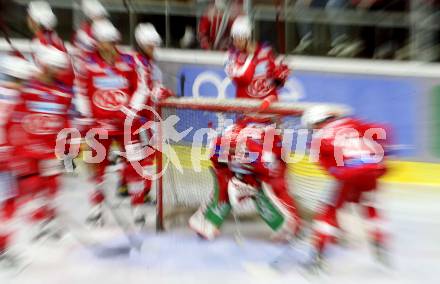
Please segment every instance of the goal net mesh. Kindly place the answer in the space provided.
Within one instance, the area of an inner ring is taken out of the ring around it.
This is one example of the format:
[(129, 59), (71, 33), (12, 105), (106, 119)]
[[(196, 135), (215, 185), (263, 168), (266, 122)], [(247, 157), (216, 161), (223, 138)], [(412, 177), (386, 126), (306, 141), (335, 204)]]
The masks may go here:
[[(214, 178), (210, 169), (211, 164), (207, 154), (210, 138), (205, 129), (210, 129), (219, 132), (235, 121), (237, 114), (250, 113), (258, 109), (259, 102), (240, 99), (225, 100), (181, 98), (168, 100), (160, 107), (160, 115), (163, 121), (172, 117), (177, 121), (174, 125), (174, 129), (180, 133), (188, 131), (187, 135), (177, 142), (170, 138), (173, 134), (174, 130), (162, 127), (163, 144), (162, 167), (157, 171), (162, 173), (162, 177), (156, 182), (161, 184), (162, 200), (156, 200), (160, 203), (158, 216), (159, 228), (163, 223), (167, 227), (177, 219), (182, 218), (179, 222), (183, 221), (201, 205), (207, 203), (214, 186)], [(314, 104), (284, 103), (274, 103), (267, 112), (280, 115), (277, 128), (283, 130), (288, 129), (293, 130), (292, 149), (290, 156), (293, 162), (288, 164), (288, 184), (290, 193), (295, 199), (302, 217), (309, 219), (319, 209), (322, 202), (327, 196), (328, 191), (332, 186), (332, 180), (314, 163), (310, 162), (307, 155), (295, 156), (293, 149), (305, 149), (305, 142), (300, 143), (296, 130), (301, 129), (300, 120), (301, 112)], [(346, 109), (339, 105), (334, 105), (335, 113), (344, 113)], [(201, 133), (205, 134), (201, 140)]]

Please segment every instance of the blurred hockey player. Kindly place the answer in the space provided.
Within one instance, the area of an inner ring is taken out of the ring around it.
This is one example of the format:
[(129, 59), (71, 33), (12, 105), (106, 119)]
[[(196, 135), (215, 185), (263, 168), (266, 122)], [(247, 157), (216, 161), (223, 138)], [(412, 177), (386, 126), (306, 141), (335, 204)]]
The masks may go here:
[(337, 216), (338, 210), (348, 203), (355, 203), (362, 209), (364, 218), (367, 222), (370, 241), (379, 259), (383, 260), (386, 243), (386, 237), (382, 224), (382, 219), (376, 207), (375, 197), (377, 190), (378, 179), (386, 173), (386, 166), (384, 162), (385, 147), (389, 139), (387, 131), (380, 125), (369, 124), (349, 117), (338, 117), (332, 110), (325, 106), (317, 106), (306, 110), (302, 117), (302, 124), (306, 127), (317, 130), (312, 137), (311, 148), (311, 155), (316, 155), (322, 168), (337, 181), (337, 186), (321, 213), (316, 216), (314, 223), (314, 239), (313, 266), (320, 266), (326, 247), (330, 241), (336, 240), (340, 232), (340, 227)]
[(36, 67), (31, 64), (23, 58), (15, 56), (8, 56), (0, 59), (0, 93), (1, 97), (0, 102), (0, 179), (1, 186), (0, 195), (0, 261), (9, 261), (12, 265), (15, 260), (15, 255), (11, 254), (9, 249), (11, 244), (11, 239), (13, 231), (10, 225), (15, 214), (16, 204), (15, 200), (18, 194), (14, 176), (9, 166), (13, 156), (13, 149), (7, 140), (6, 124), (10, 118), (13, 109), (19, 100), (19, 98), (22, 87), (37, 71)]
[(11, 162), (11, 168), (17, 179), (18, 197), (31, 197), (31, 220), (35, 222), (37, 231), (34, 236), (35, 240), (45, 235), (59, 237), (59, 229), (54, 221), (57, 215), (56, 208), (54, 203), (59, 187), (58, 177), (63, 171), (62, 165), (55, 155), (56, 141), (59, 131), (68, 127), (68, 110), (70, 106), (73, 93), (71, 87), (58, 80), (60, 74), (70, 67), (70, 62), (66, 53), (52, 47), (46, 47), (40, 49), (36, 56), (41, 63), (40, 71), (36, 73), (34, 78), (21, 89), (19, 100), (7, 124), (9, 144), (14, 147), (13, 154), (14, 158)]
[[(29, 3), (27, 11), (28, 12), (27, 23), (30, 30), (34, 36), (31, 47), (32, 55), (36, 65), (44, 65), (44, 62), (39, 62), (37, 54), (46, 47), (52, 47), (64, 52), (67, 54), (67, 50), (62, 40), (58, 35), (55, 30), (57, 23), (57, 19), (50, 6), (46, 1), (33, 1)], [(70, 66), (58, 74), (58, 81), (62, 81), (65, 85), (73, 86), (74, 78), (73, 70)]]
[(97, 0), (83, 0), (81, 8), (83, 13), (85, 16), (85, 20), (81, 24), (78, 30), (76, 31), (72, 40), (73, 45), (77, 48), (78, 56), (84, 60), (90, 55), (96, 51), (96, 43), (92, 33), (92, 22), (104, 19), (108, 17), (108, 13), (101, 3)]
[[(220, 234), (220, 227), (233, 207), (231, 201), (236, 200), (240, 202), (251, 199), (255, 201), (258, 213), (275, 233), (273, 238), (277, 240), (286, 240), (297, 235), (299, 227), (299, 220), (294, 202), (288, 191), (286, 176), (287, 167), (281, 156), (281, 139), (272, 117), (257, 115), (246, 114), (214, 140), (212, 144), (212, 168), (215, 179), (214, 191), (208, 205), (200, 208), (190, 219), (189, 223), (191, 228), (203, 237), (210, 240)], [(249, 20), (244, 17), (240, 17), (234, 22), (231, 32), (235, 49), (231, 54), (226, 68), (228, 74), (237, 87), (237, 97), (260, 100), (262, 101), (259, 111), (264, 110), (269, 104), (277, 99), (277, 89), (283, 84), (274, 82), (273, 72), (276, 67), (270, 47), (254, 43), (251, 39), (251, 28)], [(287, 79), (288, 68), (283, 74)]]
[(215, 0), (213, 4), (210, 4), (200, 19), (198, 27), (198, 37), (201, 49), (212, 50), (227, 50), (230, 46), (231, 41), (230, 36), (231, 27), (234, 21), (242, 12), (241, 5), (234, 0), (231, 1), (227, 0)]
[(63, 41), (60, 39), (55, 30), (54, 30), (57, 24), (57, 19), (50, 6), (46, 1), (33, 1), (29, 3), (27, 13), (28, 11), (27, 23), (30, 30), (34, 35), (32, 46), (33, 52), (38, 52), (38, 49), (42, 46), (52, 46), (62, 51), (66, 51)]
[[(155, 109), (155, 104), (161, 100), (166, 99), (174, 94), (162, 85), (162, 74), (155, 62), (155, 49), (162, 44), (162, 40), (155, 28), (151, 23), (141, 23), (136, 27), (135, 36), (138, 48), (138, 52), (135, 57), (138, 68), (138, 88), (133, 97), (130, 103), (130, 108), (136, 112), (141, 117), (143, 122), (154, 121), (155, 117), (149, 108)], [(152, 180), (152, 176), (154, 172), (154, 151), (151, 151), (151, 154), (143, 159), (141, 163), (146, 173), (145, 179), (143, 187), (138, 187), (139, 192), (133, 191), (137, 188), (128, 191), (131, 197), (135, 221), (138, 224), (145, 222), (145, 211), (143, 205), (147, 199), (151, 188)], [(148, 143), (152, 137), (151, 129), (146, 129), (140, 133), (140, 137), (143, 147), (147, 147), (152, 150), (154, 149)]]
[(124, 122), (127, 115), (122, 111), (128, 107), (138, 84), (138, 75), (136, 71), (136, 62), (134, 56), (122, 52), (115, 46), (121, 35), (109, 20), (99, 20), (92, 23), (92, 33), (96, 41), (97, 52), (88, 58), (80, 76), (80, 81), (78, 97), (82, 105), (78, 108), (84, 117), (94, 120), (96, 134), (92, 141), (96, 146), (92, 146), (93, 157), (97, 158), (94, 180), (96, 184), (96, 188), (91, 196), (92, 208), (87, 220), (92, 223), (102, 223), (102, 205), (104, 201), (104, 174), (109, 161), (108, 153), (113, 142), (115, 142), (125, 151), (126, 155), (123, 160), (123, 187), (127, 187), (128, 191), (139, 192), (144, 191), (144, 181), (133, 166), (131, 162), (140, 162), (143, 158), (142, 151), (138, 151), (141, 147), (138, 135), (133, 135), (129, 141), (124, 141)]
[(260, 216), (274, 232), (273, 239), (279, 241), (286, 241), (297, 236), (300, 223), (295, 204), (289, 193), (286, 179), (287, 167), (281, 156), (281, 138), (270, 118), (245, 117), (228, 128), (213, 141), (211, 161), (214, 178), (214, 190), (207, 206), (202, 206), (190, 219), (189, 223), (191, 228), (201, 236), (209, 240), (213, 239), (220, 234), (220, 227), (232, 209), (248, 200), (253, 200)]
[(288, 66), (282, 63), (276, 63), (272, 49), (269, 45), (256, 42), (252, 40), (252, 29), (250, 21), (246, 16), (240, 16), (235, 20), (231, 30), (231, 34), (233, 42), (233, 47), (229, 52), (229, 57), (226, 64), (225, 71), (229, 78), (233, 81), (237, 88), (236, 95), (237, 98), (250, 98), (262, 100), (261, 109), (265, 109), (274, 101), (278, 100), (278, 89), (283, 86), (290, 72)]
[[(74, 86), (75, 94), (76, 90), (81, 88), (81, 74), (88, 58), (96, 52), (96, 42), (92, 33), (92, 22), (102, 20), (108, 18), (108, 13), (101, 3), (97, 0), (81, 0), (81, 9), (85, 17), (83, 21), (75, 32), (72, 38), (72, 44), (75, 48), (72, 54), (73, 72), (75, 73)], [(72, 117), (72, 122), (77, 129), (86, 131), (90, 125), (88, 120), (80, 117), (81, 110), (76, 109), (78, 108), (80, 98), (75, 96), (73, 100)], [(66, 153), (68, 153), (68, 149), (66, 149)]]

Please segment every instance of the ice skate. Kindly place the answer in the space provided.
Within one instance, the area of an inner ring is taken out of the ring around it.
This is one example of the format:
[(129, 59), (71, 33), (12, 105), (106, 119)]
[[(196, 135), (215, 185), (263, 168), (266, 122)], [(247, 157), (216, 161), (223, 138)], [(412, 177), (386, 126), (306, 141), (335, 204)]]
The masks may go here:
[(310, 259), (306, 262), (301, 265), (301, 268), (305, 273), (313, 275), (318, 275), (325, 271), (326, 267), (324, 258), (322, 254), (315, 251), (311, 254), (311, 255)]
[(86, 223), (93, 226), (102, 227), (105, 223), (103, 216), (102, 204), (99, 204), (92, 207), (86, 219)]
[(59, 239), (63, 236), (61, 228), (58, 223), (56, 218), (47, 219), (47, 220), (40, 221), (37, 225), (36, 232), (33, 237), (32, 239), (35, 241), (41, 240), (43, 238), (53, 239), (57, 240)]
[(16, 254), (10, 250), (6, 249), (0, 251), (0, 267), (7, 268), (12, 268), (19, 267), (20, 263), (20, 259), (17, 254)]
[(145, 206), (141, 205), (137, 205), (139, 206), (134, 206), (133, 211), (133, 220), (135, 225), (141, 228), (145, 226), (146, 220), (146, 210)]
[(386, 267), (391, 268), (390, 255), (389, 251), (386, 246), (382, 243), (377, 241), (372, 241), (371, 245), (372, 247), (375, 259), (381, 264)]

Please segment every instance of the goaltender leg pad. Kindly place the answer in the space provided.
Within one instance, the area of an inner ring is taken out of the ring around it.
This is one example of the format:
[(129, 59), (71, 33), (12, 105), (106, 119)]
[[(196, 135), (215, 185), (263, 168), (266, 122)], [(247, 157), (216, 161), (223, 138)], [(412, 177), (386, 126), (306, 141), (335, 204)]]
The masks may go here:
[(190, 228), (207, 239), (210, 240), (214, 239), (219, 233), (219, 229), (222, 224), (231, 211), (231, 206), (227, 197), (227, 183), (225, 175), (219, 175), (219, 173), (214, 170), (216, 176), (214, 180), (218, 181), (214, 183), (214, 191), (212, 195), (211, 200), (207, 206), (203, 206), (190, 218), (189, 223)]
[(258, 193), (255, 200), (257, 208), (259, 214), (262, 218), (275, 233), (274, 238), (284, 238), (290, 235), (295, 235), (298, 227), (298, 223), (297, 216), (290, 209), (287, 204), (286, 204), (276, 196), (271, 186), (264, 182), (262, 184), (262, 189)]
[(273, 231), (279, 231), (285, 221), (283, 215), (280, 210), (277, 209), (270, 197), (267, 196), (263, 189), (256, 195), (255, 202), (258, 212), (261, 217), (266, 223)]
[(204, 238), (208, 240), (212, 240), (216, 238), (220, 233), (220, 231), (217, 226), (216, 226), (208, 220), (205, 217), (203, 208), (200, 208), (195, 214), (191, 216), (189, 220), (189, 224), (190, 228)]
[(253, 199), (257, 193), (258, 189), (252, 185), (250, 185), (243, 181), (235, 177), (232, 177), (228, 184), (228, 193), (231, 206), (233, 210), (241, 216), (246, 215), (251, 215), (256, 213), (256, 207)]

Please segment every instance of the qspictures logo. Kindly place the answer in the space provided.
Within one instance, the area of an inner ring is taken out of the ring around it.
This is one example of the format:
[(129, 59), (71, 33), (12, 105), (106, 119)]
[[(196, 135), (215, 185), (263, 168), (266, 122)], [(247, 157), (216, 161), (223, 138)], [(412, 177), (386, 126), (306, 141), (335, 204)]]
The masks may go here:
[[(319, 162), (324, 149), (327, 155), (333, 156), (336, 166), (361, 166), (365, 164), (382, 163), (385, 152), (380, 142), (386, 140), (386, 131), (381, 128), (372, 128), (362, 133), (353, 128), (334, 128), (330, 127), (312, 130), (302, 129), (277, 128), (276, 124), (249, 123), (241, 124), (231, 120), (226, 123), (227, 127), (221, 129), (203, 128), (196, 129), (189, 127), (180, 132), (176, 129), (181, 119), (176, 115), (171, 115), (164, 119), (152, 108), (144, 105), (139, 111), (133, 111), (123, 107), (122, 111), (126, 114), (123, 132), (124, 136), (122, 150), (117, 153), (125, 162), (130, 163), (139, 175), (146, 179), (155, 180), (163, 176), (170, 166), (183, 173), (182, 161), (174, 147), (185, 138), (185, 151), (189, 154), (192, 171), (199, 172), (203, 170), (202, 163), (215, 156), (221, 163), (241, 165), (245, 170), (259, 162), (270, 170), (272, 163), (279, 163), (281, 159), (287, 164), (292, 164), (303, 160), (309, 150), (309, 162)], [(91, 150), (85, 150), (83, 156), (85, 163), (100, 163), (108, 158), (107, 149), (95, 138), (104, 139), (113, 139), (108, 134), (105, 129), (93, 128), (87, 131), (84, 139), (76, 128), (68, 128), (58, 133), (57, 139), (56, 154), (59, 159), (64, 161), (67, 170), (73, 170), (71, 159), (79, 154), (79, 143), (71, 143), (75, 141), (85, 142)], [(143, 160), (154, 156), (158, 152), (162, 153), (163, 165), (161, 170), (157, 172), (147, 172), (142, 165)], [(144, 120), (138, 113), (150, 112), (150, 120)], [(327, 153), (330, 145), (331, 153)]]

